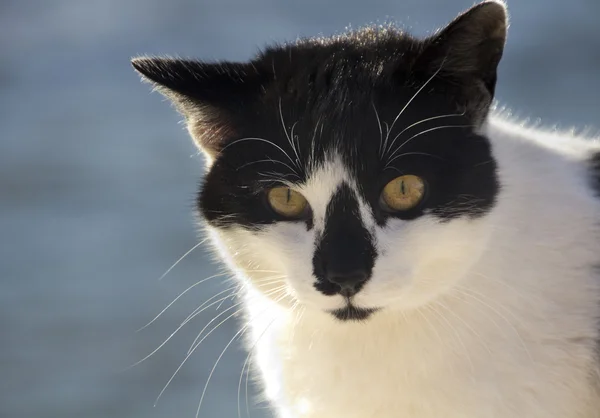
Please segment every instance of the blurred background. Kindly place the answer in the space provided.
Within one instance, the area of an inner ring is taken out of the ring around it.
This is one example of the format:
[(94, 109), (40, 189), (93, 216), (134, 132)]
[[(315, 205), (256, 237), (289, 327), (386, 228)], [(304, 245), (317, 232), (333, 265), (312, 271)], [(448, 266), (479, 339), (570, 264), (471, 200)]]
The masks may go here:
[[(152, 357), (133, 368), (125, 369), (157, 348), (200, 303), (228, 286), (218, 277), (190, 290), (153, 324), (136, 332), (182, 291), (216, 271), (205, 246), (195, 249), (162, 280), (157, 279), (199, 240), (192, 209), (202, 162), (175, 113), (159, 94), (151, 94), (129, 65), (130, 57), (140, 54), (166, 54), (213, 59), (246, 60), (267, 43), (336, 32), (374, 22), (396, 21), (421, 36), (446, 23), (474, 0), (211, 0), (1, 0), (0, 11), (0, 418), (194, 417), (201, 394), (213, 364), (240, 325), (233, 320), (225, 322), (195, 352), (154, 407), (155, 398), (178, 367), (197, 333), (228, 305), (207, 310), (190, 322)], [(540, 118), (541, 124), (600, 128), (600, 4), (599, 0), (508, 0), (512, 17), (508, 43), (499, 74), (498, 99), (522, 117)], [(238, 384), (245, 354), (235, 342), (223, 357), (210, 382), (199, 416), (208, 418), (237, 417)], [(251, 417), (267, 417), (267, 411), (250, 403)], [(243, 388), (240, 400), (243, 416), (247, 415)]]

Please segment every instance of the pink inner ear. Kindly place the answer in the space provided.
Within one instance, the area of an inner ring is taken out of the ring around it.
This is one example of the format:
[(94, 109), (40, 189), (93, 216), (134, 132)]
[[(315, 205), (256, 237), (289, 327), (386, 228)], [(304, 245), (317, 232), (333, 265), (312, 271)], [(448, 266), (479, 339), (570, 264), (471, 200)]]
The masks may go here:
[(206, 63), (199, 61), (167, 58), (141, 57), (132, 60), (133, 67), (147, 80), (154, 84), (158, 91), (171, 100), (179, 112), (185, 116), (189, 131), (197, 146), (211, 157), (215, 157), (225, 143), (235, 132), (232, 120), (235, 115), (244, 112), (262, 91), (262, 86), (270, 75), (260, 73), (252, 63)]
[(224, 146), (228, 139), (233, 137), (235, 131), (232, 126), (226, 124), (226, 118), (221, 119), (216, 115), (204, 114), (200, 113), (197, 117), (188, 119), (188, 130), (197, 147), (214, 159)]

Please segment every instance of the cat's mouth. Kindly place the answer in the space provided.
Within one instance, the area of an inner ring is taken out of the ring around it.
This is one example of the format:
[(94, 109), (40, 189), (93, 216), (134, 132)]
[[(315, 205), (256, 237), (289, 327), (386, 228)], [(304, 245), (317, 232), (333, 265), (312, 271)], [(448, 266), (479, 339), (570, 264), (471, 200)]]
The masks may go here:
[(329, 312), (336, 318), (341, 321), (363, 321), (367, 319), (374, 313), (379, 309), (371, 308), (361, 308), (349, 303), (343, 308), (337, 309)]

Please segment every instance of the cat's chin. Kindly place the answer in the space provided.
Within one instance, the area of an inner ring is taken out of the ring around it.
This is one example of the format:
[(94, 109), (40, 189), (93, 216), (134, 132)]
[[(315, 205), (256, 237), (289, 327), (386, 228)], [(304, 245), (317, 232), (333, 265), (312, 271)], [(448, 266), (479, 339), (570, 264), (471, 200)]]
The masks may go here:
[(345, 307), (337, 309), (330, 311), (330, 312), (337, 320), (345, 322), (350, 321), (356, 322), (360, 321), (364, 321), (370, 318), (372, 314), (378, 311), (380, 309), (372, 308), (364, 308), (358, 307), (352, 304), (347, 304)]

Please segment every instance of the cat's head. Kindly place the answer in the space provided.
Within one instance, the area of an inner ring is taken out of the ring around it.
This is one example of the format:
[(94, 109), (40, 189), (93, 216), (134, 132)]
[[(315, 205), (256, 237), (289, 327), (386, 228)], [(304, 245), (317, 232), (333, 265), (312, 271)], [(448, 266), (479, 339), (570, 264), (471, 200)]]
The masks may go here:
[(248, 63), (212, 63), (166, 58), (135, 58), (133, 66), (173, 102), (186, 118), (189, 132), (207, 157), (207, 171), (197, 204), (224, 259), (255, 289), (279, 303), (295, 303), (345, 319), (365, 319), (376, 310), (413, 308), (427, 303), (456, 284), (479, 258), (491, 228), (487, 216), (494, 207), (499, 186), (489, 140), (480, 133), (494, 95), (496, 71), (504, 46), (507, 23), (505, 6), (493, 0), (475, 6), (431, 37), (420, 40), (390, 27), (368, 28), (335, 37), (310, 39), (270, 48)]

